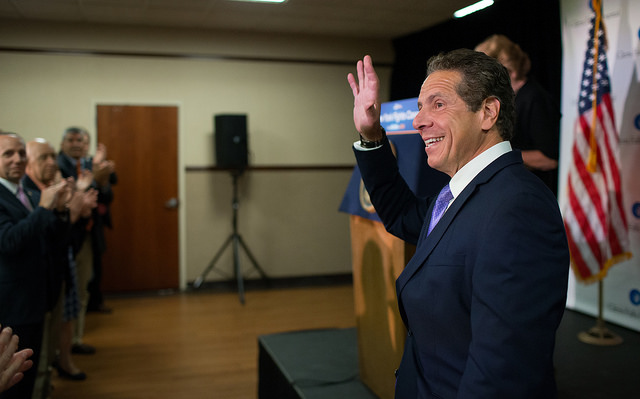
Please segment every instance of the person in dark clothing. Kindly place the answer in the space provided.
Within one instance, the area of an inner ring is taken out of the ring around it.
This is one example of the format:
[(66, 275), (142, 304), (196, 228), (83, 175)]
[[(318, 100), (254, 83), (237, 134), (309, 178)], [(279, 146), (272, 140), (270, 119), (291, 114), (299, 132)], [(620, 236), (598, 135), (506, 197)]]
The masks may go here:
[[(57, 243), (63, 248), (58, 251), (59, 255), (54, 260), (54, 269), (61, 270), (57, 273), (65, 278), (53, 280), (58, 294), (55, 298), (62, 303), (54, 311), (52, 317), (52, 327), (60, 333), (51, 335), (59, 340), (49, 344), (58, 349), (57, 359), (49, 359), (49, 365), (53, 365), (61, 377), (76, 380), (83, 380), (87, 377), (74, 363), (71, 354), (73, 327), (77, 319), (80, 306), (78, 296), (75, 256), (79, 250), (86, 234), (86, 227), (92, 211), (97, 205), (97, 192), (89, 187), (93, 179), (90, 172), (84, 171), (75, 185), (75, 189), (68, 203), (70, 214), (71, 229), (66, 241)], [(44, 139), (36, 139), (27, 143), (27, 161), (26, 173), (22, 180), (24, 186), (36, 192), (54, 184), (59, 177), (55, 151), (52, 145)], [(63, 297), (59, 298), (59, 291), (64, 287)]]
[[(111, 187), (117, 183), (117, 176), (115, 170), (113, 161), (107, 160), (107, 149), (104, 144), (98, 143), (95, 156), (91, 156), (89, 152), (90, 142), (90, 137), (87, 131), (83, 129), (83, 149), (82, 165), (83, 170), (97, 171), (96, 181), (99, 186), (104, 188), (105, 194), (100, 197), (98, 206), (97, 213), (101, 219), (101, 225), (107, 228), (112, 228), (111, 212), (110, 207), (113, 197), (111, 191)], [(89, 301), (87, 307), (87, 312), (107, 313), (111, 313), (111, 308), (107, 307), (104, 302), (104, 296), (101, 289), (102, 273), (102, 263), (103, 254), (106, 249), (106, 243), (103, 248), (94, 248), (93, 255), (93, 275), (88, 285), (89, 297)], [(106, 193), (111, 193), (111, 195), (106, 195)]]
[(361, 139), (353, 143), (353, 151), (365, 185), (374, 206), (387, 231), (416, 247), (415, 253), (396, 281), (398, 309), (407, 330), (403, 356), (396, 373), (396, 398), (552, 399), (557, 397), (553, 360), (556, 332), (565, 309), (569, 263), (569, 251), (564, 226), (556, 198), (523, 164), (520, 151), (513, 150), (510, 143), (515, 117), (514, 95), (507, 70), (494, 59), (477, 51), (462, 49), (431, 57), (418, 99), (418, 111), (412, 125), (420, 134), (429, 166), (450, 176), (450, 181), (437, 196), (419, 197), (413, 193), (402, 176), (380, 119), (379, 80), (369, 55), (356, 64), (357, 77), (349, 73), (348, 80), (354, 96), (353, 119)]
[(71, 191), (69, 181), (64, 180), (39, 192), (33, 192), (24, 188), (21, 181), (25, 173), (26, 161), (25, 142), (17, 135), (8, 133), (0, 133), (0, 324), (11, 326), (14, 332), (20, 337), (19, 350), (29, 348), (33, 350), (33, 366), (24, 373), (23, 381), (0, 394), (0, 398), (31, 398), (34, 389), (43, 338), (46, 312), (52, 308), (52, 287), (50, 283), (50, 274), (56, 249), (60, 248), (56, 243), (68, 234), (69, 224), (69, 212), (66, 207)]
[(516, 95), (516, 123), (514, 135), (511, 141), (514, 148), (521, 150), (524, 163), (535, 175), (539, 177), (552, 192), (557, 196), (558, 182), (559, 136), (561, 114), (559, 105), (545, 89), (529, 75), (531, 64), (528, 54), (521, 49), (519, 45), (513, 42), (504, 35), (493, 35), (477, 45), (475, 49), (495, 58), (508, 70), (511, 80), (512, 87)]
[[(94, 260), (103, 254), (106, 247), (104, 236), (104, 220), (99, 210), (101, 204), (109, 204), (114, 197), (108, 180), (109, 176), (113, 171), (113, 165), (106, 161), (104, 162), (93, 162), (91, 166), (93, 175), (92, 187), (98, 192), (98, 206), (93, 210), (91, 219), (87, 226), (88, 233), (75, 257), (78, 276), (78, 290), (81, 308), (78, 317), (73, 341), (72, 352), (78, 354), (92, 354), (96, 351), (94, 347), (83, 342), (85, 317), (89, 302), (89, 283), (93, 277), (94, 271)], [(57, 160), (58, 166), (63, 178), (71, 177), (76, 180), (88, 166), (83, 164), (83, 158), (85, 153), (84, 136), (86, 130), (78, 127), (71, 127), (65, 130)]]

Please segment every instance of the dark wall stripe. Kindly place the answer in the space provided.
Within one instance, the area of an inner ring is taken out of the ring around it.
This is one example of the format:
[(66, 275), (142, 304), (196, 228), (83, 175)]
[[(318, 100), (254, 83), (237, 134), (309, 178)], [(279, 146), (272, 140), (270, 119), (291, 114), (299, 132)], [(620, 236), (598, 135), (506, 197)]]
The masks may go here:
[[(116, 51), (81, 49), (67, 49), (24, 47), (14, 47), (0, 46), (0, 52), (8, 52), (32, 54), (68, 55), (77, 56), (103, 56), (126, 57), (162, 58), (173, 59), (194, 59), (257, 62), (292, 63), (306, 64), (329, 65), (347, 66), (352, 67), (356, 64), (354, 60), (329, 60), (313, 59), (270, 57), (260, 57), (214, 54), (181, 53), (163, 52), (138, 52)], [(393, 65), (389, 63), (377, 63), (376, 65), (382, 67), (392, 67)]]
[[(268, 171), (287, 172), (310, 171), (352, 171), (355, 165), (290, 165), (292, 166), (284, 165), (275, 165), (273, 166), (250, 166), (245, 170), (254, 171)], [(188, 166), (184, 169), (188, 172), (231, 172), (234, 170), (210, 166)]]

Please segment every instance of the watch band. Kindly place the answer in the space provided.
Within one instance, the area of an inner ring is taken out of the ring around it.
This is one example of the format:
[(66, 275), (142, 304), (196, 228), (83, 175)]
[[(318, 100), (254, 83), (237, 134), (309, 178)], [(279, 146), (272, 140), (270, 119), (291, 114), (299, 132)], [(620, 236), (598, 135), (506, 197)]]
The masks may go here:
[(386, 132), (384, 128), (382, 126), (381, 129), (383, 136), (381, 139), (373, 141), (365, 139), (361, 134), (360, 137), (360, 143), (361, 147), (371, 149), (369, 148), (374, 148), (378, 147), (382, 145), (384, 141), (384, 137), (386, 136)]

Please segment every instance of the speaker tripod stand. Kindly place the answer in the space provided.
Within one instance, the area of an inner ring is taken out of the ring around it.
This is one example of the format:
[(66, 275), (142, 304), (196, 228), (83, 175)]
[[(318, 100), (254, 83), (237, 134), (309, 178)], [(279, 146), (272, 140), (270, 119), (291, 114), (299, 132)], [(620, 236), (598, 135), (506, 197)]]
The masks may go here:
[(232, 208), (233, 212), (232, 221), (232, 232), (217, 252), (207, 267), (199, 277), (193, 283), (194, 288), (198, 288), (201, 286), (209, 272), (214, 269), (216, 263), (222, 255), (227, 247), (232, 243), (233, 253), (233, 269), (234, 275), (237, 281), (237, 285), (240, 303), (245, 304), (244, 289), (244, 279), (240, 268), (239, 255), (241, 247), (249, 259), (262, 278), (266, 280), (267, 276), (263, 270), (258, 264), (255, 258), (250, 251), (238, 231), (237, 224), (239, 204), (238, 195), (238, 180), (243, 171), (237, 170), (232, 171), (233, 189)]

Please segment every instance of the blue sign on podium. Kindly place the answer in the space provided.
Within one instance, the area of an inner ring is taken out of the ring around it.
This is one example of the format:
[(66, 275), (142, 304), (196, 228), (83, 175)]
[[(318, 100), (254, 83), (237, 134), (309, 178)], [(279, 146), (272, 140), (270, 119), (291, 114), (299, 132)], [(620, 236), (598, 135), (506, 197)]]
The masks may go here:
[[(397, 101), (384, 103), (381, 106), (381, 124), (386, 131), (390, 142), (395, 146), (399, 170), (409, 187), (417, 196), (425, 198), (437, 194), (449, 180), (449, 176), (430, 167), (427, 162), (424, 143), (417, 131), (413, 129), (412, 123), (418, 111), (416, 98)], [(379, 217), (368, 202), (368, 195), (362, 183), (361, 175), (356, 164), (339, 209), (339, 211), (359, 216), (373, 220), (380, 221)]]

